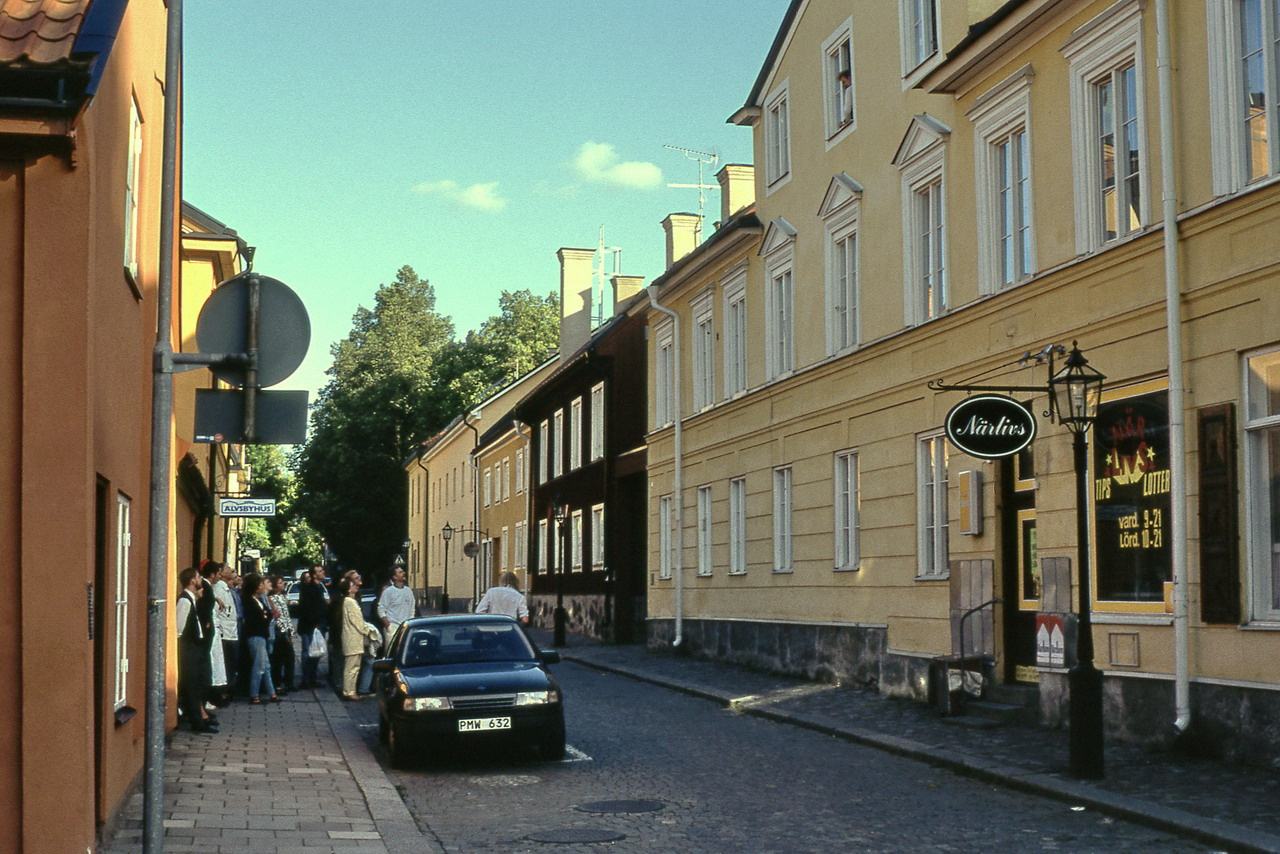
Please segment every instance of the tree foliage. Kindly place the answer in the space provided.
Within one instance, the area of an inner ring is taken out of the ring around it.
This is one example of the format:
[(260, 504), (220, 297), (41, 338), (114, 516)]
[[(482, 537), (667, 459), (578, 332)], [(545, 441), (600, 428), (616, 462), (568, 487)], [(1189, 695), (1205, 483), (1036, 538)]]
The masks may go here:
[(274, 568), (289, 570), (311, 565), (323, 559), (322, 540), (301, 513), (297, 504), (297, 480), (281, 447), (273, 445), (246, 445), (246, 455), (250, 468), (250, 492), (252, 496), (276, 499), (276, 516), (251, 520), (240, 541), (242, 547), (260, 549), (265, 563)]
[(349, 337), (333, 345), (330, 378), (313, 409), (310, 437), (293, 461), (302, 487), (297, 503), (343, 564), (361, 569), (367, 577), (381, 578), (404, 540), (406, 485), (403, 463), (417, 444), (442, 429), (453, 417), (477, 403), (494, 384), (511, 380), (538, 365), (557, 344), (559, 305), (554, 295), (539, 299), (528, 291), (502, 293), (499, 313), (458, 342), (451, 319), (437, 312), (434, 288), (407, 265), (399, 270), (393, 282), (379, 286), (372, 309), (358, 308)]

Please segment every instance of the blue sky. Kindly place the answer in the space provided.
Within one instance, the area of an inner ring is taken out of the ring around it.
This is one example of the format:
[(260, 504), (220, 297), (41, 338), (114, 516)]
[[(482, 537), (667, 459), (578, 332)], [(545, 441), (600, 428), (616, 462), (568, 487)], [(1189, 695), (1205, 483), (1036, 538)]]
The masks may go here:
[[(697, 165), (664, 144), (718, 153), (721, 163), (752, 162), (750, 130), (725, 123), (750, 90), (787, 5), (786, 0), (594, 0), (460, 0), (379, 0), (364, 4), (209, 0), (185, 4), (184, 199), (238, 231), (257, 250), (255, 269), (288, 283), (306, 303), (312, 320), (312, 349), (300, 370), (280, 387), (319, 389), (330, 361), (329, 345), (349, 333), (353, 313), (406, 263), (435, 286), (439, 310), (453, 318), (460, 336), (496, 312), (499, 292), (527, 288), (541, 295), (558, 288), (558, 247), (595, 247), (602, 225), (607, 243), (621, 247), (623, 272), (652, 278), (662, 272), (664, 245), (660, 222), (669, 212), (697, 210), (696, 190), (667, 188), (666, 183), (696, 183)], [(718, 218), (719, 194), (707, 193), (708, 224)]]

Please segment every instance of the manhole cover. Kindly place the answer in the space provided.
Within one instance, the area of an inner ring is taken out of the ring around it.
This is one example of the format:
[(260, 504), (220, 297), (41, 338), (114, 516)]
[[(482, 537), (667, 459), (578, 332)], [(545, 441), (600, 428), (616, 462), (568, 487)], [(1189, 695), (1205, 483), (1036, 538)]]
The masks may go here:
[(591, 828), (565, 828), (547, 831), (542, 831), (526, 836), (530, 841), (555, 844), (598, 843), (619, 841), (626, 838), (626, 834), (606, 830)]
[(634, 813), (653, 812), (663, 809), (665, 805), (663, 802), (654, 800), (611, 800), (585, 803), (576, 807), (581, 811), (595, 813)]

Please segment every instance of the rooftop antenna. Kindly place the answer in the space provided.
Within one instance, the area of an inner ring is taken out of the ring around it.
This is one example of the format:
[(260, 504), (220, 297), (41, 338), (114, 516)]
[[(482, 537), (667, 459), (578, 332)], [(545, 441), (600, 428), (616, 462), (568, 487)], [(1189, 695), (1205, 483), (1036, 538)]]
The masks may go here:
[(690, 188), (697, 189), (699, 201), (698, 209), (699, 223), (695, 236), (695, 243), (701, 242), (701, 224), (705, 219), (706, 189), (717, 189), (719, 185), (709, 185), (704, 183), (704, 166), (709, 165), (714, 171), (719, 155), (665, 144), (663, 148), (682, 152), (687, 159), (697, 162), (698, 166), (698, 180), (696, 184), (689, 184), (667, 183), (668, 188)]
[[(611, 277), (621, 274), (621, 247), (606, 246), (603, 224), (599, 229), (598, 246), (595, 255), (593, 269), (591, 325), (593, 329), (604, 323), (606, 319), (605, 308), (607, 288)], [(609, 316), (613, 315), (611, 310)]]

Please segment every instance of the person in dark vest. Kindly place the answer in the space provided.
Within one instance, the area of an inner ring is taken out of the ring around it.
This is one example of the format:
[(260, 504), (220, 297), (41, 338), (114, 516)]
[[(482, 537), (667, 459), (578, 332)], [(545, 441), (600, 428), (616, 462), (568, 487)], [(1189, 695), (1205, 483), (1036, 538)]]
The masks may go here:
[(309, 648), (315, 631), (319, 630), (323, 638), (327, 638), (329, 627), (327, 612), (330, 602), (329, 592), (324, 584), (325, 570), (323, 566), (317, 565), (305, 574), (300, 587), (298, 607), (298, 630), (302, 643), (301, 688), (319, 688), (318, 671), (320, 658), (309, 656)]
[(198, 610), (198, 601), (203, 593), (202, 580), (196, 569), (189, 566), (179, 574), (180, 595), (177, 603), (176, 624), (178, 631), (178, 695), (179, 707), (193, 732), (216, 733), (218, 729), (215, 723), (207, 718), (203, 707), (205, 693), (204, 680), (208, 671), (207, 663), (209, 654)]

